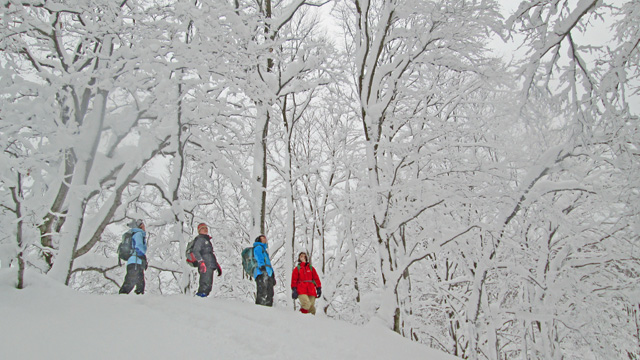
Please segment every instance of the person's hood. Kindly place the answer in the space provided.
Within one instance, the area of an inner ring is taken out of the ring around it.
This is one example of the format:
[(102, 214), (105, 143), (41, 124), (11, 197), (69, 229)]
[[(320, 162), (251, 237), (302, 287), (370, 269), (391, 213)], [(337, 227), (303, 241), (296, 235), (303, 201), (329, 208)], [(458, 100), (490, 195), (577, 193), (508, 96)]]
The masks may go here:
[(132, 228), (131, 230), (133, 234), (137, 233), (141, 233), (144, 237), (146, 234), (147, 233), (143, 230), (139, 228)]
[(262, 246), (265, 250), (268, 249), (268, 244), (267, 244), (260, 242), (254, 242), (254, 247), (258, 246)]

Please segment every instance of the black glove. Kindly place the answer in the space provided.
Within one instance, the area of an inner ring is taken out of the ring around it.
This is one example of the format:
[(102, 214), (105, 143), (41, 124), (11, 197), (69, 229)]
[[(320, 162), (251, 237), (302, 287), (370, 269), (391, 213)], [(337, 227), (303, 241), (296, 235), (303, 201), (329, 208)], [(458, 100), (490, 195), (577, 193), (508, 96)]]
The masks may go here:
[(222, 271), (220, 265), (218, 264), (217, 270), (218, 276), (221, 276), (222, 275)]
[(317, 297), (319, 297), (317, 298), (321, 297), (321, 287), (317, 287), (319, 288), (316, 288)]
[(271, 277), (273, 282), (274, 287), (275, 286), (277, 282), (276, 281), (275, 275), (274, 273)]
[(298, 297), (298, 293), (296, 288), (292, 288), (292, 299), (297, 299)]
[(266, 266), (261, 266), (259, 269), (261, 272), (266, 273)]

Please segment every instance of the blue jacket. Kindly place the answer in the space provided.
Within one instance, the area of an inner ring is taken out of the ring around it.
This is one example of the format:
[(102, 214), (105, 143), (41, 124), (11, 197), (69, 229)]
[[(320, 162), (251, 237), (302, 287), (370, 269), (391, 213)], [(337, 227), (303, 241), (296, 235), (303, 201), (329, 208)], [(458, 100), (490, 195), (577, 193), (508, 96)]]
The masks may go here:
[(269, 255), (267, 251), (268, 245), (261, 242), (254, 242), (253, 249), (254, 257), (257, 262), (257, 266), (255, 270), (253, 275), (254, 279), (258, 276), (263, 273), (259, 268), (265, 265), (268, 276), (273, 276), (273, 271), (270, 260)]
[(139, 258), (146, 255), (147, 248), (146, 237), (146, 232), (139, 228), (132, 228), (131, 230), (133, 234), (132, 237), (132, 243), (135, 250), (137, 254), (132, 256), (128, 259), (127, 264), (141, 264), (144, 262)]

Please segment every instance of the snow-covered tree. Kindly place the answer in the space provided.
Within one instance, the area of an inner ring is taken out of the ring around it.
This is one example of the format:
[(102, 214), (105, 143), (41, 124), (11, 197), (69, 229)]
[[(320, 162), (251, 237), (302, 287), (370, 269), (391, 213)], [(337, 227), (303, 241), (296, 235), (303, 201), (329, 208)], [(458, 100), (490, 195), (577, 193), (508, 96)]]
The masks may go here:
[(630, 331), (620, 331), (620, 322), (631, 298), (637, 278), (639, 262), (633, 251), (638, 235), (635, 226), (637, 214), (637, 169), (638, 119), (630, 105), (638, 98), (638, 9), (638, 2), (579, 1), (575, 2), (553, 1), (546, 3), (524, 1), (509, 21), (515, 34), (522, 34), (528, 51), (520, 67), (523, 81), (521, 112), (531, 145), (532, 166), (524, 167), (515, 204), (504, 224), (511, 229), (501, 235), (519, 244), (526, 253), (512, 269), (526, 278), (518, 311), (531, 314), (522, 320), (521, 356), (528, 358), (561, 358), (578, 351), (584, 353), (588, 347), (593, 357), (600, 358), (627, 356), (632, 350)]
[[(446, 161), (441, 155), (450, 155), (449, 148), (456, 146), (460, 135), (467, 131), (467, 117), (472, 115), (459, 110), (486, 81), (483, 77), (489, 63), (483, 54), (486, 35), (497, 19), (495, 4), (488, 2), (475, 3), (457, 2), (354, 1), (350, 6), (352, 17), (349, 21), (349, 33), (353, 40), (350, 49), (364, 135), (366, 142), (367, 183), (370, 190), (371, 224), (370, 235), (377, 241), (381, 292), (380, 316), (386, 321), (392, 321), (392, 328), (399, 333), (402, 329), (401, 301), (398, 285), (410, 275), (410, 266), (425, 255), (415, 248), (424, 243), (430, 210), (445, 205), (461, 184), (448, 184), (450, 180), (439, 174), (469, 170), (463, 163)], [(470, 231), (461, 223), (453, 233)], [(445, 236), (436, 238), (435, 242), (443, 244), (450, 240)], [(450, 129), (457, 132), (447, 134)]]
[[(504, 24), (493, 0), (348, 0), (336, 3), (341, 15), (327, 32), (313, 13), (324, 3), (306, 1), (123, 1), (92, 0), (88, 3), (8, 0), (1, 8), (3, 23), (0, 36), (0, 267), (15, 266), (21, 288), (24, 268), (34, 267), (82, 291), (112, 294), (123, 276), (114, 252), (127, 219), (142, 217), (148, 222), (150, 267), (146, 274), (149, 292), (161, 294), (191, 293), (197, 277), (184, 261), (184, 249), (200, 221), (209, 224), (223, 276), (215, 281), (214, 297), (251, 299), (255, 286), (243, 276), (239, 254), (260, 233), (267, 233), (278, 280), (277, 306), (290, 307), (289, 278), (296, 251), (307, 250), (323, 280), (323, 297), (317, 303), (327, 316), (357, 323), (380, 320), (401, 335), (467, 359), (640, 358), (638, 347), (638, 257), (640, 177), (638, 115), (640, 60), (640, 2), (579, 0), (523, 1)], [(494, 59), (487, 48), (495, 33), (517, 46), (509, 63)], [(339, 26), (345, 41), (331, 44), (326, 35)]]
[(23, 153), (11, 152), (19, 158), (39, 159), (32, 164), (22, 163), (12, 169), (24, 177), (22, 210), (28, 215), (29, 226), (39, 228), (41, 240), (37, 247), (44, 261), (36, 266), (62, 282), (68, 283), (75, 259), (89, 252), (99, 240), (106, 226), (121, 216), (122, 194), (146, 163), (168, 144), (173, 127), (166, 109), (163, 88), (169, 79), (169, 70), (164, 66), (166, 53), (162, 49), (169, 39), (166, 29), (157, 26), (156, 19), (146, 14), (160, 10), (140, 2), (125, 2), (119, 5), (99, 1), (84, 4), (9, 2), (3, 9), (5, 25), (2, 29), (3, 129), (6, 150), (12, 144), (23, 149)]

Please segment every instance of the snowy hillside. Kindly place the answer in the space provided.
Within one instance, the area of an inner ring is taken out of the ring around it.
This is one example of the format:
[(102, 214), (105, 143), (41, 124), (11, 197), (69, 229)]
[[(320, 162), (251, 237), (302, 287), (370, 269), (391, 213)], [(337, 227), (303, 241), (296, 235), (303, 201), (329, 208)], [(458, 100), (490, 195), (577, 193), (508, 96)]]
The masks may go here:
[(91, 295), (76, 292), (43, 276), (31, 273), (27, 274), (27, 289), (17, 290), (11, 285), (16, 275), (3, 270), (0, 277), (0, 359), (200, 359), (276, 359), (280, 360), (319, 359), (412, 359), (451, 360), (456, 358), (409, 341), (375, 323), (360, 327), (318, 316), (313, 317), (282, 309), (261, 307), (253, 304), (208, 298), (204, 299), (183, 296), (133, 295)]

